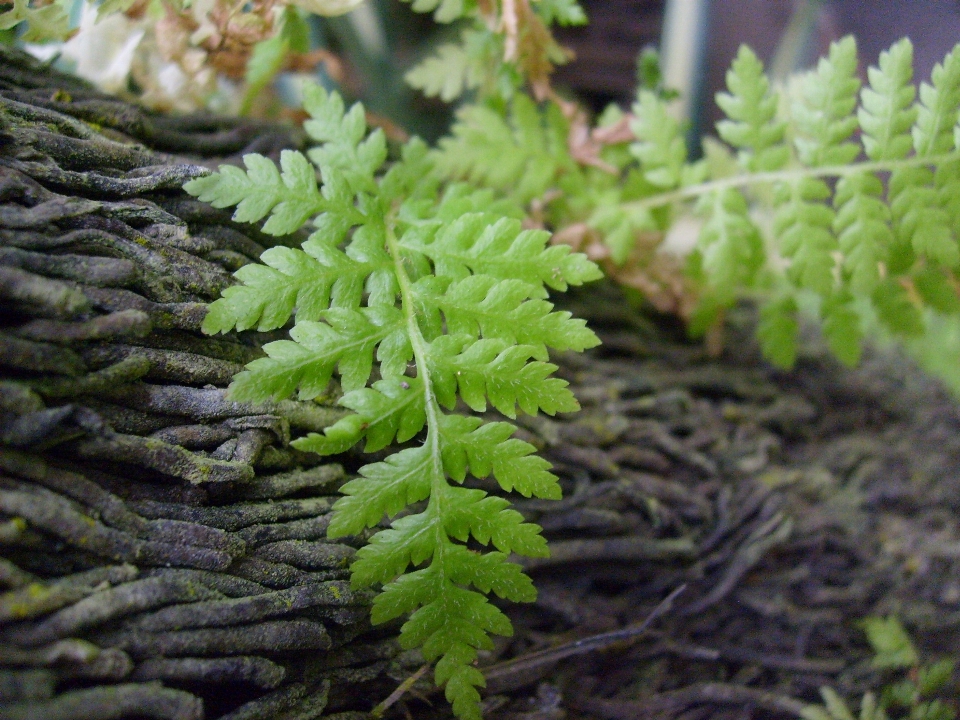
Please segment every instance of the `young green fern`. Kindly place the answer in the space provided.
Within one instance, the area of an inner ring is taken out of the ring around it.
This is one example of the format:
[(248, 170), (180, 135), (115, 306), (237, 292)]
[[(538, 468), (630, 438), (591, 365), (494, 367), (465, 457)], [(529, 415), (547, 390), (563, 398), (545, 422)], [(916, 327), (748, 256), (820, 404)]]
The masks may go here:
[[(599, 343), (584, 323), (548, 303), (546, 289), (563, 290), (601, 276), (595, 265), (565, 246), (547, 247), (548, 232), (522, 229), (519, 219), (504, 216), (490, 192), (443, 185), (432, 175), (432, 161), (424, 145), (415, 139), (403, 147), (401, 159), (382, 172), (388, 151), (380, 130), (368, 134), (360, 104), (345, 112), (341, 97), (310, 86), (305, 94), (306, 132), (319, 144), (307, 155), (285, 150), (279, 166), (258, 155), (245, 156), (246, 171), (231, 166), (187, 184), (187, 191), (218, 207), (236, 206), (235, 219), (250, 223), (266, 219), (265, 233), (287, 235), (312, 219), (316, 230), (300, 249), (275, 247), (262, 254), (263, 265), (247, 265), (235, 274), (240, 281), (212, 305), (204, 323), (204, 332), (280, 328), (296, 315), (289, 339), (265, 345), (267, 357), (251, 362), (229, 388), (233, 399), (257, 401), (298, 393), (305, 400), (324, 394), (336, 371), (344, 394), (339, 403), (353, 412), (324, 432), (293, 441), (297, 449), (325, 454), (340, 452), (365, 439), (368, 452), (420, 437), (420, 441), (360, 470), (360, 476), (344, 485), (328, 531), (331, 537), (355, 534), (404, 512), (360, 550), (351, 571), (356, 586), (383, 585), (373, 607), (373, 623), (409, 615), (399, 639), (406, 648), (421, 647), (459, 717), (478, 718), (482, 674), (473, 665), (479, 648), (490, 648), (489, 633), (511, 634), (509, 619), (486, 598), (488, 592), (512, 601), (533, 601), (534, 586), (507, 554), (542, 556), (548, 552), (538, 526), (527, 522), (502, 498), (462, 485), (468, 474), (480, 479), (492, 474), (503, 490), (549, 499), (561, 496), (557, 479), (529, 444), (513, 438), (514, 425), (452, 414), (459, 400), (478, 412), (491, 405), (503, 414), (575, 411), (579, 406), (548, 360), (548, 349), (581, 351)], [(480, 553), (467, 545), (471, 541), (496, 550)]]
[[(584, 224), (602, 237), (613, 263), (631, 262), (642, 270), (658, 253), (637, 254), (637, 242), (668, 233), (678, 213), (690, 210), (701, 218), (701, 231), (687, 262), (687, 276), (700, 305), (688, 318), (692, 331), (702, 331), (722, 317), (722, 310), (746, 295), (762, 301), (758, 334), (763, 352), (778, 365), (790, 366), (796, 358), (800, 307), (819, 314), (825, 340), (838, 358), (851, 365), (859, 361), (863, 333), (878, 324), (901, 338), (923, 338), (941, 315), (960, 317), (960, 45), (944, 58), (918, 92), (912, 83), (913, 46), (906, 38), (890, 48), (868, 72), (868, 86), (861, 88), (855, 41), (848, 37), (834, 44), (815, 69), (781, 89), (772, 87), (757, 56), (744, 46), (727, 73), (727, 91), (716, 97), (727, 118), (716, 125), (722, 143), (708, 144), (706, 160), (690, 163), (681, 125), (671, 117), (663, 95), (641, 88), (630, 123), (634, 141), (604, 148), (600, 156), (607, 170), (579, 165), (568, 149), (557, 150), (551, 163), (541, 164), (539, 214), (557, 229)], [(436, 165), (454, 178), (468, 179), (522, 203), (530, 201), (512, 190), (518, 185), (495, 181), (496, 154), (484, 156), (480, 146), (494, 124), (469, 109), (461, 111), (451, 141), (441, 143)], [(556, 110), (546, 109), (542, 114), (540, 148), (562, 132), (562, 124), (546, 121)], [(498, 117), (498, 138), (508, 138), (522, 115), (514, 108), (509, 122)], [(537, 123), (525, 118), (524, 127), (537, 128)]]

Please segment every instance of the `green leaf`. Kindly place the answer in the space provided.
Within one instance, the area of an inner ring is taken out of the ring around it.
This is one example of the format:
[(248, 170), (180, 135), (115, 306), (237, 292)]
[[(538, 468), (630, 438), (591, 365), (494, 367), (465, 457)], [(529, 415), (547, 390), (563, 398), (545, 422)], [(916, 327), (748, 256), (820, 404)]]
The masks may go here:
[(534, 415), (539, 409), (550, 415), (578, 410), (579, 406), (564, 380), (549, 377), (558, 367), (549, 363), (529, 360), (537, 350), (531, 346), (513, 345), (501, 339), (484, 339), (473, 341), (455, 336), (444, 335), (436, 339), (429, 348), (430, 373), (434, 380), (439, 403), (452, 410), (456, 405), (458, 395), (472, 409), (479, 412), (486, 411), (487, 400), (506, 417), (515, 418), (517, 406), (527, 414)]
[(325, 455), (343, 452), (356, 444), (362, 437), (366, 438), (365, 452), (375, 452), (395, 442), (401, 443), (411, 439), (423, 429), (426, 421), (422, 383), (418, 378), (392, 378), (375, 382), (372, 388), (363, 388), (347, 393), (340, 399), (339, 404), (356, 411), (325, 430), (324, 434), (311, 433), (304, 438), (294, 441), (293, 446), (305, 452), (314, 452)]
[(698, 240), (698, 247), (702, 256), (702, 268), (707, 280), (718, 293), (732, 295), (737, 288), (751, 286), (757, 272), (765, 261), (763, 242), (759, 230), (748, 216), (748, 206), (742, 194), (737, 189), (730, 188), (704, 196), (702, 204), (707, 213), (707, 219), (702, 228)]
[[(422, 447), (403, 450), (388, 457), (384, 461), (364, 466), (360, 471), (360, 478), (349, 481), (339, 490), (345, 495), (335, 503), (335, 513), (327, 534), (333, 538), (357, 533), (380, 522), (384, 516), (392, 517), (407, 506), (429, 497), (432, 474), (436, 472), (436, 465), (427, 447)], [(380, 543), (388, 541), (391, 536), (384, 536)], [(392, 578), (391, 571), (384, 576)], [(377, 581), (372, 580), (363, 584), (370, 584)], [(397, 530), (397, 522), (392, 526)]]
[(895, 616), (881, 617), (874, 616), (862, 619), (861, 624), (874, 651), (873, 666), (879, 668), (906, 668), (916, 666), (919, 660), (916, 649), (899, 620)]
[(859, 362), (862, 349), (861, 342), (862, 338), (861, 319), (859, 315), (853, 307), (852, 297), (844, 293), (840, 293), (824, 301), (821, 311), (823, 318), (823, 333), (831, 350), (840, 361), (849, 366), (856, 366)]
[(957, 124), (958, 114), (960, 107), (960, 45), (958, 45), (946, 57), (943, 62), (935, 65), (931, 76), (932, 84), (922, 83), (919, 92), (920, 101), (913, 133), (914, 145), (917, 155), (922, 157), (941, 154), (951, 151), (954, 147), (954, 128)]
[(395, 442), (401, 443), (411, 439), (422, 430), (426, 421), (422, 383), (418, 378), (379, 380), (370, 388), (364, 388), (345, 394), (338, 403), (355, 411), (364, 420), (366, 441), (365, 452), (375, 452)]
[[(384, 524), (357, 553), (350, 576), (355, 587), (384, 586), (374, 603), (371, 621), (378, 624), (410, 613), (399, 640), (437, 663), (435, 675), (460, 718), (479, 718), (477, 649), (491, 647), (490, 633), (510, 634), (510, 622), (482, 593), (522, 602), (535, 599), (534, 585), (507, 554), (546, 555), (547, 546), (538, 526), (528, 523), (501, 498), (461, 486), (469, 472), (481, 479), (493, 473), (503, 490), (553, 499), (560, 496), (559, 483), (532, 446), (512, 437), (512, 425), (444, 414), (439, 403), (485, 409), (488, 403), (506, 414), (575, 411), (577, 402), (548, 360), (548, 349), (581, 350), (600, 342), (585, 325), (546, 301), (548, 289), (563, 290), (601, 276), (597, 266), (565, 245), (548, 245), (549, 232), (522, 229), (519, 204), (492, 192), (444, 182), (434, 168), (435, 158), (420, 141), (410, 141), (382, 175), (387, 149), (381, 132), (368, 134), (362, 106), (346, 109), (340, 96), (309, 85), (305, 91), (308, 135), (318, 144), (308, 154), (284, 153), (280, 169), (261, 156), (246, 156), (246, 171), (230, 167), (190, 184), (191, 192), (222, 207), (236, 206), (235, 218), (248, 222), (267, 218), (265, 229), (276, 234), (293, 231), (311, 219), (317, 229), (301, 249), (277, 246), (262, 254), (263, 265), (247, 265), (236, 274), (239, 282), (211, 307), (203, 327), (208, 333), (248, 328), (276, 329), (295, 319), (289, 338), (264, 345), (265, 357), (251, 362), (229, 387), (232, 399), (246, 401), (281, 399), (297, 390), (302, 401), (322, 395), (336, 373), (343, 394), (338, 403), (351, 411), (324, 431), (295, 439), (291, 445), (300, 451), (330, 454), (346, 451), (365, 438), (367, 452), (419, 438), (421, 442), (364, 467), (343, 488), (328, 529), (328, 537), (365, 534), (366, 529)], [(544, 113), (529, 99), (515, 101), (507, 130), (509, 145), (527, 153), (509, 180), (527, 200), (543, 192), (556, 178), (558, 166), (534, 163), (566, 145), (566, 130), (555, 109)], [(497, 548), (477, 553), (471, 543)]]
[(826, 707), (831, 717), (837, 720), (856, 720), (846, 704), (840, 696), (830, 688), (824, 687), (820, 689), (820, 693)]
[(854, 37), (848, 36), (830, 45), (829, 57), (820, 59), (816, 70), (802, 77), (799, 96), (792, 105), (792, 116), (797, 132), (795, 143), (800, 161), (809, 166), (843, 165), (852, 161), (861, 151), (856, 143), (847, 141), (859, 127), (855, 111), (860, 83), (857, 73), (857, 52)]
[(832, 226), (837, 235), (839, 248), (843, 255), (843, 269), (852, 291), (862, 295), (869, 295), (880, 281), (880, 266), (887, 260), (888, 249), (893, 242), (893, 235), (890, 225), (891, 218), (889, 209), (882, 199), (883, 185), (872, 173), (858, 173), (843, 177), (838, 181), (834, 197), (834, 204), (837, 210)]
[[(351, 584), (355, 587), (364, 587), (379, 583), (385, 584), (396, 579), (407, 571), (408, 566), (421, 564), (433, 557), (438, 547), (446, 543), (438, 534), (443, 530), (434, 512), (429, 511), (405, 516), (394, 520), (390, 528), (380, 531), (372, 537), (368, 544), (360, 549), (351, 568)], [(404, 475), (399, 478), (388, 477), (378, 484), (388, 493), (408, 492), (408, 497), (418, 497), (422, 500), (428, 495), (432, 469), (435, 465), (427, 452), (426, 462), (415, 466), (418, 477)], [(384, 616), (375, 599), (372, 620), (376, 625), (391, 618)], [(413, 493), (399, 483), (401, 479), (411, 483), (425, 477), (420, 483), (426, 487), (413, 486), (422, 492)], [(404, 611), (425, 603), (421, 597), (407, 598), (410, 604)], [(335, 537), (347, 534), (337, 525), (333, 536), (328, 529), (328, 536)], [(400, 504), (404, 495), (391, 495), (390, 500)], [(353, 510), (353, 502), (344, 509)], [(338, 502), (346, 502), (347, 498), (343, 498)], [(394, 484), (385, 484), (394, 479)], [(369, 516), (373, 511), (367, 510)]]
[(500, 552), (476, 553), (463, 546), (451, 544), (444, 552), (446, 562), (451, 581), (461, 585), (471, 585), (485, 593), (493, 592), (502, 598), (517, 602), (533, 602), (536, 598), (537, 592), (530, 578), (523, 573), (521, 567), (514, 562), (510, 562), (507, 555)]
[(190, 181), (184, 185), (184, 190), (219, 209), (237, 205), (233, 220), (239, 222), (256, 222), (270, 215), (262, 230), (271, 235), (285, 235), (297, 230), (312, 216), (324, 208), (324, 203), (318, 189), (314, 170), (304, 156), (297, 151), (285, 150), (281, 153), (281, 173), (270, 159), (257, 154), (247, 154), (243, 158), (247, 171), (230, 166), (222, 166), (219, 171)]
[(502, 218), (493, 222), (491, 217), (480, 213), (471, 213), (438, 230), (434, 227), (408, 231), (400, 240), (401, 247), (424, 255), (433, 261), (436, 276), (460, 280), (468, 277), (471, 273), (487, 275), (498, 279), (513, 279), (525, 282), (535, 288), (534, 297), (545, 297), (544, 285), (557, 290), (566, 290), (569, 285), (577, 285), (599, 278), (601, 274), (599, 268), (580, 253), (571, 253), (568, 245), (555, 245), (548, 247), (549, 233), (537, 230), (522, 230), (520, 221), (509, 218)]
[(469, 104), (459, 111), (450, 136), (441, 140), (434, 156), (437, 169), (445, 178), (469, 180), (473, 183), (497, 189), (523, 205), (545, 194), (561, 173), (575, 165), (567, 148), (567, 124), (556, 108), (541, 112), (531, 98), (517, 93), (511, 103), (509, 117), (505, 118), (489, 107)]
[(323, 434), (311, 433), (304, 437), (294, 440), (290, 445), (303, 452), (311, 452), (323, 455), (331, 455), (345, 452), (356, 445), (364, 435), (365, 426), (363, 418), (357, 414), (350, 414), (325, 429)]
[(421, 13), (434, 12), (434, 20), (440, 23), (450, 23), (464, 15), (466, 9), (465, 0), (403, 0), (406, 2), (412, 2), (411, 7), (416, 12)]
[(561, 495), (556, 476), (549, 472), (550, 465), (547, 461), (533, 454), (536, 449), (528, 443), (511, 437), (516, 428), (508, 423), (498, 422), (484, 424), (476, 418), (451, 415), (444, 417), (441, 426), (441, 441), (444, 469), (455, 481), (462, 482), (468, 470), (474, 477), (483, 478), (492, 474), (505, 491), (515, 491), (526, 497), (533, 496), (550, 499), (559, 499)]
[(912, 302), (905, 288), (896, 282), (889, 279), (878, 285), (872, 296), (873, 305), (877, 312), (879, 319), (894, 333), (907, 336), (921, 336), (925, 330), (925, 323), (920, 311)]
[(834, 285), (834, 253), (839, 245), (831, 230), (835, 212), (822, 201), (830, 197), (830, 188), (820, 179), (801, 177), (791, 182), (779, 184), (775, 192), (776, 212), (774, 220), (774, 231), (780, 239), (781, 253), (792, 261), (787, 272), (788, 276), (798, 287), (812, 290), (823, 296), (829, 296)]
[(237, 401), (259, 401), (285, 398), (299, 387), (299, 397), (304, 400), (312, 399), (324, 392), (335, 368), (339, 367), (343, 388), (348, 391), (364, 386), (372, 370), (374, 349), (383, 340), (400, 329), (400, 313), (394, 308), (367, 309), (361, 312), (335, 308), (324, 312), (325, 322), (300, 321), (289, 333), (293, 341), (276, 341), (263, 346), (268, 357), (250, 362), (244, 371), (237, 375), (230, 387), (230, 396)]
[(481, 80), (479, 68), (464, 46), (450, 43), (445, 43), (437, 48), (434, 54), (420, 62), (405, 74), (404, 78), (409, 85), (420, 90), (429, 97), (437, 97), (446, 102), (455, 100), (468, 90), (479, 87)]
[(568, 311), (553, 312), (553, 304), (541, 299), (526, 299), (536, 291), (528, 284), (516, 279), (502, 280), (486, 275), (472, 275), (460, 281), (451, 283), (443, 295), (433, 292), (425, 283), (419, 290), (425, 302), (434, 303), (443, 313), (449, 335), (467, 335), (473, 338), (501, 339), (511, 344), (526, 345), (536, 348), (532, 356), (542, 361), (547, 359), (547, 349), (581, 351), (599, 345), (599, 340), (583, 321), (572, 317)]
[(950, 277), (941, 270), (929, 267), (918, 270), (912, 277), (913, 283), (924, 303), (938, 312), (948, 315), (960, 314), (960, 296), (958, 296), (958, 289)]
[(924, 697), (928, 697), (941, 690), (952, 678), (956, 665), (954, 660), (945, 659), (935, 662), (930, 665), (919, 668), (917, 676), (917, 684), (920, 695)]
[(917, 116), (917, 111), (912, 105), (916, 91), (911, 82), (913, 73), (913, 49), (909, 39), (904, 38), (880, 54), (879, 67), (869, 67), (868, 74), (870, 86), (861, 91), (861, 107), (857, 114), (862, 132), (862, 140), (867, 157), (873, 160), (901, 159), (908, 155), (913, 146), (910, 130)]
[(796, 361), (797, 349), (797, 338), (799, 327), (797, 316), (798, 309), (795, 301), (791, 296), (763, 305), (760, 311), (760, 318), (757, 334), (763, 355), (775, 365), (782, 368), (791, 368)]
[(29, 0), (12, 0), (12, 8), (0, 14), (0, 30), (9, 30), (24, 22), (27, 22), (27, 30), (18, 38), (23, 42), (41, 42), (65, 40), (69, 36), (71, 28), (68, 15), (61, 3), (55, 2), (38, 7), (30, 7)]
[(578, 26), (587, 24), (588, 20), (584, 10), (576, 0), (541, 0), (534, 6), (547, 25), (556, 24), (562, 26)]
[(453, 487), (447, 487), (444, 499), (454, 510), (448, 514), (444, 521), (444, 528), (448, 536), (465, 543), (471, 536), (484, 546), (491, 543), (502, 553), (515, 553), (528, 556), (545, 557), (549, 555), (546, 542), (540, 533), (541, 528), (534, 524), (524, 522), (523, 517), (519, 512), (508, 509), (510, 504), (506, 499), (489, 495), (483, 490)]
[(323, 242), (315, 235), (303, 245), (304, 250), (276, 246), (264, 252), (260, 259), (265, 265), (247, 264), (234, 274), (242, 284), (226, 289), (222, 298), (213, 303), (203, 323), (203, 331), (209, 334), (255, 328), (261, 331), (269, 331), (284, 326), (295, 309), (299, 320), (317, 320), (330, 305), (332, 296), (335, 305), (347, 304), (362, 288), (362, 278), (370, 269), (368, 265), (354, 262), (331, 243)]
[(660, 230), (650, 211), (642, 207), (626, 207), (622, 204), (610, 203), (599, 203), (597, 208), (587, 220), (589, 226), (603, 233), (604, 244), (610, 249), (612, 260), (619, 265), (625, 263), (636, 248), (638, 238), (641, 233)]
[(776, 94), (771, 92), (769, 82), (763, 73), (763, 64), (747, 46), (742, 45), (726, 76), (726, 82), (729, 93), (717, 93), (716, 102), (729, 119), (717, 123), (717, 131), (722, 139), (741, 150), (740, 161), (748, 169), (758, 171), (776, 170), (784, 166), (789, 158), (789, 149), (783, 142), (787, 123), (776, 119), (779, 100)]
[(679, 123), (668, 111), (666, 103), (653, 92), (648, 90), (641, 90), (633, 108), (634, 118), (630, 126), (637, 139), (631, 146), (631, 152), (640, 162), (644, 175), (649, 182), (658, 187), (668, 189), (676, 187), (680, 184), (684, 166), (687, 158), (687, 149)]

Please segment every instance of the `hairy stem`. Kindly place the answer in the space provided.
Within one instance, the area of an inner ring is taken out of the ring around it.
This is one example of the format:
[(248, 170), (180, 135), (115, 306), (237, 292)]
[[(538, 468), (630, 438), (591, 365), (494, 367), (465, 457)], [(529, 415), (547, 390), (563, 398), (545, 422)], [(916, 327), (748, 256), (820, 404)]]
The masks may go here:
[(843, 177), (865, 172), (887, 172), (920, 166), (938, 166), (947, 162), (960, 159), (960, 150), (954, 152), (931, 156), (915, 156), (898, 160), (888, 160), (816, 167), (803, 167), (784, 170), (742, 174), (698, 184), (624, 203), (623, 207), (629, 209), (651, 209), (686, 200), (695, 199), (708, 193), (733, 188), (742, 188), (756, 185), (790, 181), (805, 177), (817, 178), (834, 177)]
[(444, 515), (441, 505), (446, 483), (445, 474), (442, 463), (439, 434), (440, 418), (440, 411), (431, 382), (427, 360), (428, 351), (426, 341), (421, 332), (415, 313), (414, 293), (410, 279), (403, 264), (400, 245), (395, 233), (392, 219), (389, 215), (385, 220), (387, 244), (388, 250), (393, 260), (401, 298), (401, 304), (413, 353), (418, 375), (422, 380), (425, 403), (427, 434), (426, 442), (429, 447), (433, 469), (431, 480), (431, 489), (427, 512), (432, 513), (437, 522), (436, 528), (437, 538), (434, 561), (438, 563), (442, 560), (443, 547), (447, 539), (440, 520)]

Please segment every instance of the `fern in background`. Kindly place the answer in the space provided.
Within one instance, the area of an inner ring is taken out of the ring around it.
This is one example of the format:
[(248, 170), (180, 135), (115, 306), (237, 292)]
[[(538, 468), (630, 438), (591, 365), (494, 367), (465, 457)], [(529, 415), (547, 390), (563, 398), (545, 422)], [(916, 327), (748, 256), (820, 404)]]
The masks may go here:
[[(543, 187), (536, 197), (517, 192), (520, 174), (505, 175), (500, 158), (513, 146), (557, 148), (556, 136), (574, 137), (570, 111), (564, 118), (550, 102), (542, 108), (539, 126), (516, 102), (506, 119), (479, 117), (490, 109), (464, 108), (452, 132), (454, 140), (441, 142), (436, 166), (450, 177), (476, 182), (526, 206), (526, 212), (558, 230), (558, 238), (569, 239), (566, 228), (584, 226), (604, 244), (609, 273), (628, 284), (666, 255), (657, 247), (683, 213), (699, 216), (700, 233), (675, 284), (693, 299), (676, 304), (695, 335), (723, 321), (723, 311), (745, 295), (762, 301), (758, 335), (763, 352), (775, 363), (788, 368), (796, 359), (800, 310), (819, 315), (825, 340), (838, 358), (851, 366), (859, 361), (864, 334), (884, 332), (923, 348), (946, 318), (960, 318), (960, 65), (960, 45), (946, 57), (917, 92), (912, 82), (913, 50), (908, 38), (895, 43), (868, 72), (868, 84), (861, 88), (855, 41), (851, 36), (835, 43), (813, 71), (794, 78), (787, 88), (772, 88), (759, 58), (744, 46), (727, 72), (727, 90), (716, 98), (727, 117), (716, 126), (724, 143), (705, 142), (705, 160), (690, 163), (681, 125), (671, 117), (665, 94), (642, 88), (627, 122), (633, 138), (618, 136), (586, 159), (572, 140), (537, 168), (543, 174), (525, 188)], [(521, 143), (516, 128), (522, 116), (524, 128), (539, 128), (540, 138)], [(532, 163), (536, 162), (537, 150), (519, 150), (510, 156)], [(643, 277), (633, 284), (661, 307)], [(944, 367), (945, 357), (926, 355), (927, 366)], [(603, 118), (589, 138), (604, 137)], [(495, 149), (484, 156), (483, 143)]]
[(836, 691), (828, 687), (820, 688), (823, 705), (808, 705), (800, 714), (801, 720), (887, 720), (891, 716), (912, 720), (955, 720), (957, 713), (951, 703), (934, 697), (942, 692), (951, 680), (956, 664), (953, 660), (941, 660), (921, 664), (919, 654), (903, 626), (895, 616), (883, 617), (871, 616), (861, 622), (874, 653), (871, 662), (873, 668), (883, 671), (899, 671), (905, 676), (882, 687), (879, 697), (870, 691), (863, 696), (859, 712), (856, 716)]
[[(600, 277), (597, 267), (565, 246), (547, 247), (547, 232), (521, 229), (520, 221), (505, 215), (491, 193), (437, 182), (426, 146), (414, 139), (402, 149), (402, 158), (382, 173), (388, 150), (381, 130), (368, 133), (360, 104), (345, 112), (341, 98), (312, 85), (305, 93), (306, 133), (319, 144), (307, 154), (285, 150), (278, 168), (264, 156), (246, 155), (246, 170), (230, 167), (187, 184), (186, 191), (218, 207), (236, 207), (234, 219), (250, 223), (265, 219), (264, 231), (278, 236), (293, 232), (312, 219), (316, 230), (300, 249), (276, 247), (236, 273), (240, 282), (213, 304), (203, 326), (207, 333), (280, 328), (295, 316), (289, 339), (265, 345), (267, 357), (253, 361), (234, 379), (230, 393), (237, 400), (260, 401), (296, 393), (304, 400), (324, 394), (336, 374), (344, 393), (339, 404), (353, 411), (321, 435), (315, 433), (294, 442), (297, 449), (327, 454), (344, 451), (364, 439), (368, 452), (417, 438), (418, 442), (360, 470), (360, 476), (344, 485), (328, 531), (331, 537), (356, 534), (390, 516), (393, 525), (376, 533), (352, 566), (352, 582), (358, 586), (382, 585), (372, 610), (375, 624), (409, 615), (399, 639), (406, 648), (421, 647), (459, 717), (479, 718), (480, 671), (473, 666), (479, 648), (491, 648), (488, 633), (511, 634), (510, 621), (485, 597), (488, 592), (512, 601), (533, 601), (536, 589), (507, 554), (542, 556), (548, 552), (538, 526), (528, 523), (502, 498), (462, 485), (467, 477), (494, 477), (504, 491), (558, 499), (558, 481), (530, 444), (512, 438), (514, 425), (452, 414), (459, 400), (477, 412), (492, 406), (504, 414), (574, 411), (579, 406), (548, 360), (548, 349), (581, 351), (599, 342), (583, 321), (553, 310), (546, 293)], [(479, 554), (468, 543), (496, 548)]]

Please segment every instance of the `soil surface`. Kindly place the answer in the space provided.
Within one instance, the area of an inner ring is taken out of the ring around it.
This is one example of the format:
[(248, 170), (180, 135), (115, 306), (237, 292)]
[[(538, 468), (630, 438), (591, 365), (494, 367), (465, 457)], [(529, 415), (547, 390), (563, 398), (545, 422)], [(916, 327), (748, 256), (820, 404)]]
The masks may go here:
[[(615, 287), (595, 286), (569, 301), (569, 309), (588, 320), (605, 344), (587, 355), (558, 360), (584, 410), (575, 416), (526, 423), (562, 476), (566, 498), (558, 504), (527, 502), (519, 505), (546, 529), (553, 558), (529, 565), (541, 593), (535, 605), (510, 609), (518, 632), (494, 657), (492, 691), (537, 677), (521, 699), (496, 695), (499, 717), (635, 718), (639, 717), (732, 718), (793, 717), (806, 703), (820, 701), (818, 688), (830, 685), (858, 706), (863, 692), (880, 690), (894, 676), (875, 671), (860, 619), (895, 614), (908, 629), (926, 660), (959, 655), (960, 621), (960, 407), (945, 390), (892, 348), (868, 351), (859, 369), (846, 369), (829, 356), (815, 331), (807, 329), (798, 365), (787, 373), (765, 363), (753, 338), (754, 313), (743, 307), (730, 319), (724, 355), (713, 359), (674, 329), (633, 312)], [(582, 644), (607, 647), (560, 661), (542, 650), (596, 635), (602, 636)], [(643, 634), (612, 643), (648, 618), (662, 600), (683, 587)], [(957, 674), (939, 696), (956, 704), (960, 693)]]

